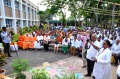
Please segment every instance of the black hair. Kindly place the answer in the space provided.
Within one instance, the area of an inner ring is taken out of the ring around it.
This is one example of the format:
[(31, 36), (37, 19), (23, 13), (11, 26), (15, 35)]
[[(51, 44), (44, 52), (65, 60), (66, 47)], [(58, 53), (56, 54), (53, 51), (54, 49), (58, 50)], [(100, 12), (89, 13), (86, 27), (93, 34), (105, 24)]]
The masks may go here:
[(105, 40), (105, 41), (107, 44), (107, 46), (108, 44), (110, 48), (112, 45), (109, 40)]
[(2, 26), (2, 29), (6, 29), (5, 25), (3, 28)]

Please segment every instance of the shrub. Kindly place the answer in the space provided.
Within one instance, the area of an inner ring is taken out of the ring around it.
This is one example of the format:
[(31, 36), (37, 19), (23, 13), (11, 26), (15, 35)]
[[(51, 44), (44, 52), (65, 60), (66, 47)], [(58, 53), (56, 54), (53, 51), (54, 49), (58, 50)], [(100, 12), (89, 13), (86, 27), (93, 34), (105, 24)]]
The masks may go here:
[(34, 76), (33, 74), (32, 79), (50, 79), (49, 73), (43, 68), (41, 69), (37, 69), (33, 71), (33, 72)]

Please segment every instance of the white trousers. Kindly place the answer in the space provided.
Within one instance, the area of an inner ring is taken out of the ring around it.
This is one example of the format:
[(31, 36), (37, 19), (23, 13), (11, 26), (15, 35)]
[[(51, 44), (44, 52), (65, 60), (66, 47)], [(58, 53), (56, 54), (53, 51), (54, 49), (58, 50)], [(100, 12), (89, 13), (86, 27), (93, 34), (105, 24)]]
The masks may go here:
[(10, 45), (10, 50), (13, 51), (18, 51), (18, 45), (16, 44), (14, 45)]
[(83, 66), (86, 66), (87, 62), (86, 57), (85, 59), (85, 54), (86, 50), (84, 46), (82, 49), (82, 54)]

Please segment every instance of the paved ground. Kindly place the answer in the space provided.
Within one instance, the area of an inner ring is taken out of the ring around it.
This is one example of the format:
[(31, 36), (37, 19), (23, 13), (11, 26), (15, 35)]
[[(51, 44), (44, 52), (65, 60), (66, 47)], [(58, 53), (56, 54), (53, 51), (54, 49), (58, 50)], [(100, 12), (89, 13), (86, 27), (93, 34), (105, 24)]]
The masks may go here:
[[(20, 58), (27, 59), (29, 62), (31, 67), (36, 67), (42, 65), (43, 62), (50, 62), (50, 63), (60, 60), (70, 57), (71, 56), (67, 54), (65, 55), (61, 52), (57, 54), (54, 54), (52, 50), (48, 51), (49, 52), (45, 52), (42, 50), (31, 50), (33, 51), (26, 50), (24, 51), (20, 50), (18, 51), (18, 55)], [(15, 52), (13, 52), (11, 53), (13, 57), (8, 59), (7, 61), (7, 65), (3, 67), (3, 68), (7, 70), (6, 73), (7, 74), (11, 74), (12, 72), (12, 68), (10, 66), (12, 60), (17, 58), (17, 56)]]
[[(48, 52), (44, 52), (43, 50), (36, 50), (30, 51), (28, 50), (24, 51), (20, 50), (18, 53), (19, 57), (22, 58), (27, 59), (29, 62), (32, 68), (33, 67), (37, 67), (39, 68), (42, 64), (43, 62), (47, 62), (52, 63), (51, 66), (53, 65), (53, 67), (58, 67), (60, 66), (55, 66), (58, 62), (58, 61), (62, 60), (64, 62), (69, 63), (64, 66), (67, 66), (63, 68), (65, 68), (72, 64), (76, 64), (75, 66), (76, 69), (75, 70), (72, 71), (79, 73), (77, 72), (84, 74), (86, 74), (86, 68), (82, 69), (81, 66), (82, 66), (82, 62), (81, 58), (71, 56), (68, 54), (65, 55), (61, 52), (57, 54), (54, 54), (52, 50)], [(10, 66), (12, 60), (17, 58), (17, 56), (15, 52), (13, 52), (11, 53), (13, 57), (7, 60), (8, 64), (6, 66), (2, 67), (7, 70), (7, 72), (6, 70), (7, 75), (12, 73), (12, 68)], [(116, 79), (116, 71), (117, 67), (112, 66), (112, 71), (113, 79)], [(84, 78), (87, 79), (92, 79), (90, 78)], [(76, 71), (76, 70), (77, 69), (78, 70), (80, 71)], [(66, 72), (68, 71), (63, 71)]]

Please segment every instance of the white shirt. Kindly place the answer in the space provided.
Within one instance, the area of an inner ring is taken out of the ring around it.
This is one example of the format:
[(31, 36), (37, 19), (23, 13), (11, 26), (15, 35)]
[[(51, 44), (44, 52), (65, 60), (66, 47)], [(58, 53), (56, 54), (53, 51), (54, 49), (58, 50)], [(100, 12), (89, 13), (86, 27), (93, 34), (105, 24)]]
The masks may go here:
[[(87, 59), (93, 60), (92, 57), (95, 57), (98, 52), (98, 50), (96, 50), (91, 44), (90, 47), (87, 51), (87, 57), (86, 55)], [(98, 47), (100, 47), (100, 42), (96, 40), (93, 44), (97, 46)]]
[(71, 44), (72, 42), (72, 45), (70, 45), (75, 47), (78, 48), (78, 42), (80, 42), (76, 39), (77, 40), (72, 40)]
[(120, 78), (120, 64), (117, 69), (117, 74)]
[(3, 43), (10, 43), (10, 34), (8, 37), (8, 32), (7, 31), (5, 32), (4, 30), (2, 33), (1, 31), (1, 36)]
[(37, 36), (37, 41), (43, 40), (43, 36), (41, 35), (42, 36)]
[(112, 53), (118, 54), (119, 52), (120, 54), (120, 44), (116, 45), (116, 44), (117, 43), (113, 44), (111, 49)]
[(78, 47), (82, 47), (82, 41), (80, 41), (82, 40), (78, 41)]
[(65, 39), (67, 38), (64, 38), (62, 42), (62, 45), (68, 45), (69, 41), (69, 39), (66, 43)]

